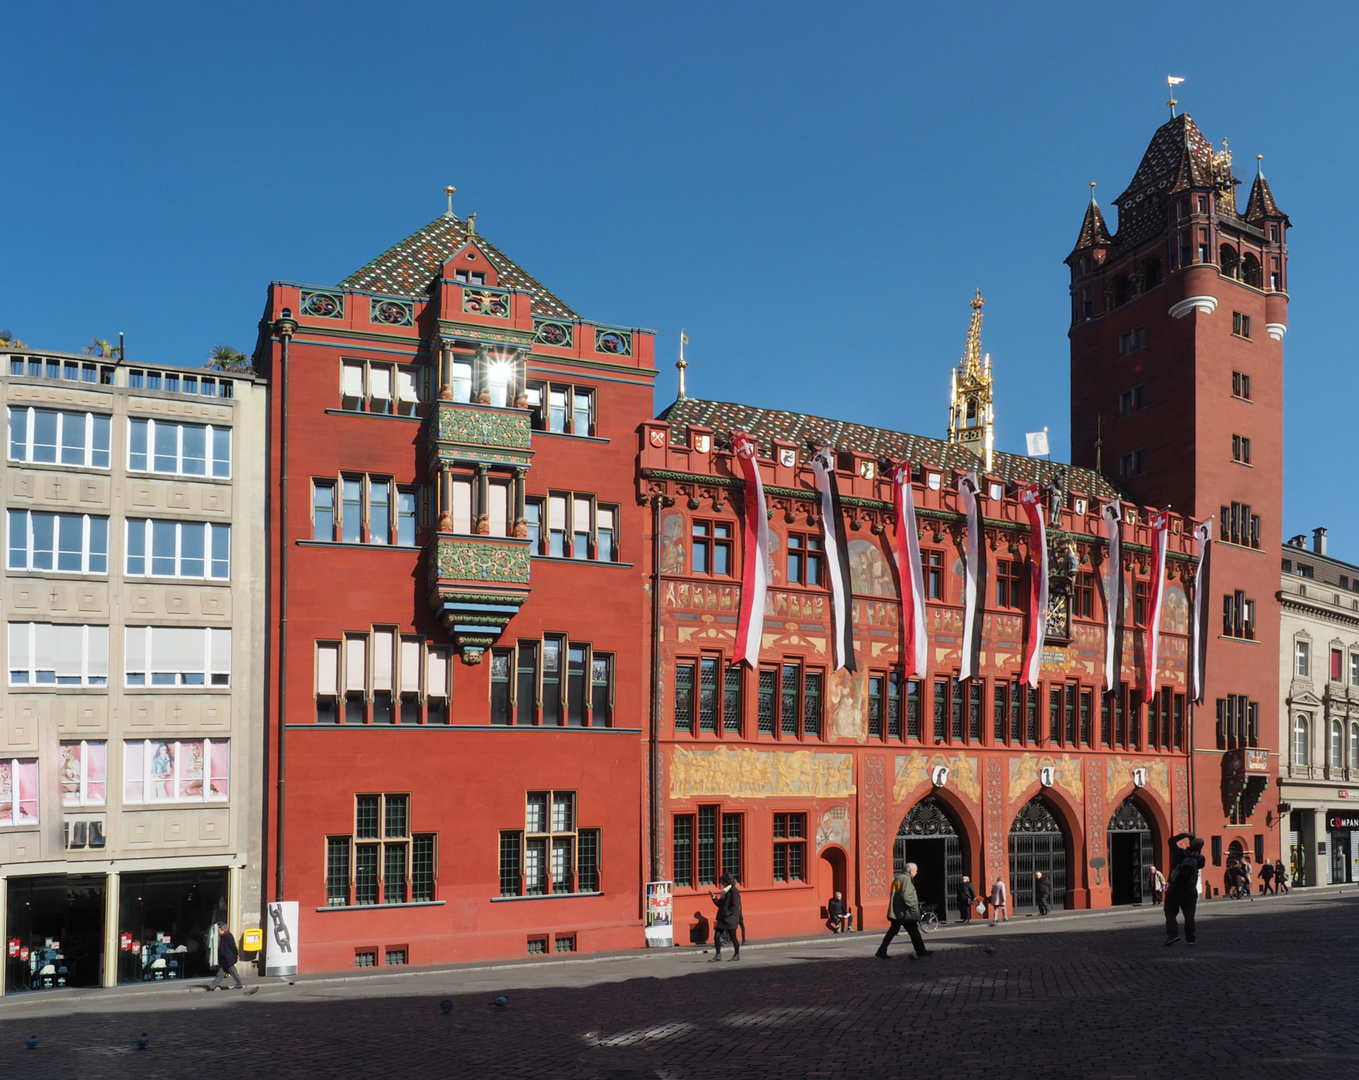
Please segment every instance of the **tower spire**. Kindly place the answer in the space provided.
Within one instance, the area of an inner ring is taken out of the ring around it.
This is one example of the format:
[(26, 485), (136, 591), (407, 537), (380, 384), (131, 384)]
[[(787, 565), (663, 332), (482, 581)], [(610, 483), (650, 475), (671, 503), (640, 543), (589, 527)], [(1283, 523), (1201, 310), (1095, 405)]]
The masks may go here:
[(453, 196), (456, 191), (456, 187), (449, 185), (444, 188), (444, 192), (447, 197), (447, 208), (444, 217), (448, 219), (454, 218), (452, 203)]
[(985, 469), (989, 471), (992, 465), (993, 447), (993, 380), (989, 355), (983, 355), (981, 348), (982, 309), (985, 302), (979, 289), (970, 303), (972, 310), (964, 354), (952, 373), (948, 441), (965, 446), (983, 460)]
[(688, 342), (688, 338), (682, 328), (680, 334), (679, 357), (675, 365), (678, 371), (678, 400), (686, 400), (685, 372), (687, 365), (684, 355), (684, 347)]

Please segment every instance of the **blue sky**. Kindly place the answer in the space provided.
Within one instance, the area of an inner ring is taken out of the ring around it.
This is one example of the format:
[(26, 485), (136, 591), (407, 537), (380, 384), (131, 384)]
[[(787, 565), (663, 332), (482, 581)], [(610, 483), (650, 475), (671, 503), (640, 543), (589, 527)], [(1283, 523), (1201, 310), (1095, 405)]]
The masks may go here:
[(455, 209), (587, 317), (659, 331), (658, 408), (674, 398), (673, 352), (681, 325), (690, 335), (690, 394), (819, 413), (938, 436), (946, 426), (948, 371), (961, 352), (974, 288), (986, 296), (984, 342), (997, 371), (998, 448), (1022, 453), (1024, 431), (1050, 427), (1055, 457), (1067, 456), (1067, 268), (1091, 179), (1108, 210), (1166, 112), (1166, 74), (1186, 76), (1178, 98), (1214, 144), (1228, 136), (1247, 183), (1258, 152), (1282, 208), (1292, 216), (1290, 331), (1286, 340), (1286, 507), (1283, 536), (1329, 526), (1332, 554), (1359, 561), (1359, 504), (1352, 497), (1347, 408), (1359, 395), (1347, 328), (1355, 238), (1356, 5), (1242, 3), (1217, 14), (1184, 3), (1076, 4), (526, 3), (12, 4), (5, 18), (4, 165), (0, 172), (0, 322), (35, 347), (69, 350), (125, 330), (130, 358), (198, 366), (219, 341), (250, 351), (270, 279), (330, 285), (443, 211), (443, 185), (458, 185)]

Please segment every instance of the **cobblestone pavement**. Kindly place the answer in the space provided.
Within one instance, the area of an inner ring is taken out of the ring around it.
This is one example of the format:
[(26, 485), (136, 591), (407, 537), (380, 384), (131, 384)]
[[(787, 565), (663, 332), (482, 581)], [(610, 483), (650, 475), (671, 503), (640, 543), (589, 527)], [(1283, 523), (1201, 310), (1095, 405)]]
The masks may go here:
[[(0, 1078), (177, 1078), (221, 1070), (239, 1077), (525, 1077), (680, 1080), (692, 1078), (1030, 1078), (1261, 1077), (1359, 1077), (1359, 897), (1348, 890), (1243, 902), (1215, 901), (1200, 907), (1199, 945), (1163, 947), (1159, 908), (943, 929), (928, 941), (935, 955), (913, 961), (903, 935), (890, 962), (875, 960), (876, 933), (757, 945), (753, 940), (738, 963), (710, 964), (697, 950), (652, 951), (574, 960), (260, 983), (259, 993), (203, 993), (203, 983), (6, 997), (0, 1005)], [(141, 1032), (151, 1036), (148, 1050), (134, 1047)], [(489, 1003), (502, 992), (510, 999), (503, 1010)], [(23, 1043), (30, 1034), (41, 1040), (32, 1052)]]

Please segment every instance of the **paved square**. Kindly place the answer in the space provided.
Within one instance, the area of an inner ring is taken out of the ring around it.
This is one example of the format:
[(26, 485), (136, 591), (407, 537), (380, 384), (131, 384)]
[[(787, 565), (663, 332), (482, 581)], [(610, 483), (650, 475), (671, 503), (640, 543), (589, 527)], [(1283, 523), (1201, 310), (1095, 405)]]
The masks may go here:
[[(481, 1077), (643, 1078), (760, 1077), (968, 1078), (1267, 1077), (1359, 1077), (1359, 896), (1328, 892), (1243, 902), (1215, 901), (1201, 907), (1199, 945), (1164, 947), (1159, 909), (1147, 908), (942, 930), (928, 941), (935, 955), (913, 961), (902, 937), (890, 962), (875, 960), (876, 933), (767, 944), (752, 942), (739, 963), (709, 964), (707, 956), (688, 949), (573, 960), (263, 984), (259, 994), (203, 993), (204, 983), (15, 996), (0, 1004), (0, 1076), (45, 1078), (170, 1077), (212, 1073), (249, 1077)], [(151, 1036), (148, 1050), (134, 1046), (142, 1031)], [(489, 1003), (502, 993), (510, 1000), (503, 1010)], [(41, 1043), (30, 1052), (23, 1042), (32, 1033)]]

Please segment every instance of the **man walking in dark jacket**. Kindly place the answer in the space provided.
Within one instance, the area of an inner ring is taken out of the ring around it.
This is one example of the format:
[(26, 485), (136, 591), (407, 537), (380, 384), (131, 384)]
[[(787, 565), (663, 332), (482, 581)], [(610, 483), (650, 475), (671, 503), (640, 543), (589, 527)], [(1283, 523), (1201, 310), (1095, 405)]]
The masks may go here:
[(724, 873), (718, 881), (722, 888), (721, 893), (710, 893), (710, 897), (718, 909), (714, 923), (714, 955), (709, 962), (721, 961), (721, 948), (724, 936), (732, 943), (733, 949), (732, 961), (739, 960), (740, 942), (736, 933), (742, 921), (741, 898), (733, 878), (729, 873)]
[(234, 988), (241, 989), (243, 984), (237, 972), (236, 967), (239, 956), (237, 944), (226, 923), (221, 923), (218, 927), (217, 957), (218, 969), (215, 980), (207, 987), (208, 991), (216, 990), (229, 974), (234, 981)]
[(887, 948), (900, 930), (906, 929), (918, 956), (930, 955), (923, 942), (918, 926), (918, 921), (922, 913), (913, 879), (918, 870), (915, 863), (907, 863), (903, 874), (897, 875), (892, 886), (889, 901), (888, 915), (890, 926), (876, 954), (877, 958), (888, 959)]
[[(1167, 885), (1164, 904), (1167, 939), (1165, 943), (1168, 947), (1179, 940), (1179, 932), (1176, 920), (1179, 913), (1183, 911), (1185, 941), (1191, 945), (1195, 943), (1195, 914), (1198, 895), (1199, 873), (1207, 863), (1201, 853), (1204, 840), (1184, 831), (1172, 837), (1169, 843), (1173, 861)], [(1183, 849), (1179, 845), (1181, 841), (1188, 841)]]
[(963, 875), (955, 893), (955, 899), (960, 913), (961, 921), (965, 924), (970, 923), (977, 897), (969, 876)]

